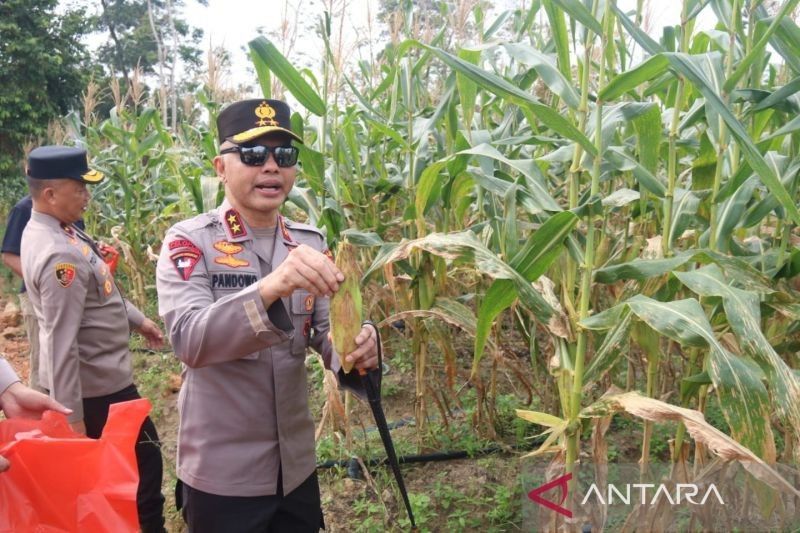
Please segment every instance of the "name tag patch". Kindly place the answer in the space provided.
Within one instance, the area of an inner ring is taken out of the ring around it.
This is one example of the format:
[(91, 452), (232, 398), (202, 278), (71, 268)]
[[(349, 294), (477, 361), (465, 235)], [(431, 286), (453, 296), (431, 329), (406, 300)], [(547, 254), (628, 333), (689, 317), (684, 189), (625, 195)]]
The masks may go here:
[(215, 273), (211, 275), (212, 289), (242, 289), (249, 286), (258, 281), (258, 277), (254, 274), (234, 273)]

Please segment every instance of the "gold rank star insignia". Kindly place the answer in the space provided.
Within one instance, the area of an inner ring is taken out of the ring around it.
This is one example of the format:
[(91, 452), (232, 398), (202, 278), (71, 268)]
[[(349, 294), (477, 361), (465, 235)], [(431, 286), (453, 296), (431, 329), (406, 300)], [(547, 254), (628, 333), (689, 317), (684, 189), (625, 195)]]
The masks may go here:
[(247, 231), (243, 224), (239, 213), (234, 209), (229, 209), (225, 214), (224, 218), (231, 239), (242, 237), (247, 235)]

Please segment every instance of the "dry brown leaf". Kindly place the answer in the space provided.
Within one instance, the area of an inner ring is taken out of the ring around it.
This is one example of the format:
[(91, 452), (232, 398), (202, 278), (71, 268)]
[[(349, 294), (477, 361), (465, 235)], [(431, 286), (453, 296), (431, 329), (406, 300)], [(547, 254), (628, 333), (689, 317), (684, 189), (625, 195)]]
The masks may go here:
[(553, 313), (548, 321), (547, 326), (550, 333), (558, 337), (573, 341), (574, 337), (569, 320), (563, 308), (559, 299), (554, 293), (555, 283), (546, 276), (540, 276), (536, 281), (532, 282), (533, 288), (542, 295), (543, 299), (552, 307)]
[(607, 416), (615, 412), (624, 411), (646, 420), (655, 422), (674, 421), (683, 422), (689, 433), (697, 442), (702, 443), (713, 453), (726, 461), (739, 461), (746, 470), (756, 478), (777, 490), (788, 492), (800, 498), (800, 492), (769, 465), (751, 451), (708, 423), (701, 412), (676, 406), (654, 399), (645, 397), (637, 392), (605, 395), (593, 405), (584, 409), (581, 416), (594, 418), (600, 416)]

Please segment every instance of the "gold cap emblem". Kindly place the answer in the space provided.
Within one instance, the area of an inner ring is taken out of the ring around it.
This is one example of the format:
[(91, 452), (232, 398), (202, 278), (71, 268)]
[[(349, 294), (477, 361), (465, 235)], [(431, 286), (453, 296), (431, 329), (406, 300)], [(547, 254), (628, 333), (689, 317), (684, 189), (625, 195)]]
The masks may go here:
[(270, 106), (267, 102), (262, 102), (255, 110), (255, 115), (261, 119), (256, 122), (256, 125), (260, 127), (267, 126), (278, 126), (278, 123), (273, 119), (276, 113), (275, 109)]

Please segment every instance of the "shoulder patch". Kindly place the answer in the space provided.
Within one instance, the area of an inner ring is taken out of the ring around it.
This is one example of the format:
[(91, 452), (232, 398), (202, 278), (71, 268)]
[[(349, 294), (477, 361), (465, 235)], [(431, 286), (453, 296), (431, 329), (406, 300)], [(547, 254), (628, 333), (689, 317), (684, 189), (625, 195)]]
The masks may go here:
[(72, 263), (62, 262), (55, 265), (55, 276), (60, 285), (64, 288), (68, 288), (74, 280), (76, 273), (75, 265)]
[(181, 277), (185, 282), (189, 279), (197, 263), (202, 255), (202, 251), (191, 241), (185, 238), (178, 237), (168, 242), (167, 245), (170, 259)]

